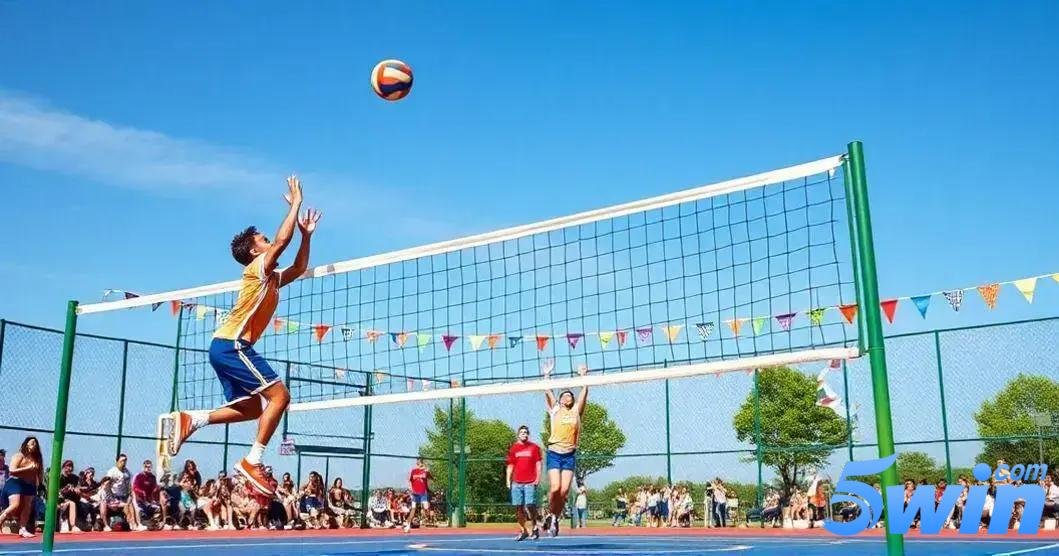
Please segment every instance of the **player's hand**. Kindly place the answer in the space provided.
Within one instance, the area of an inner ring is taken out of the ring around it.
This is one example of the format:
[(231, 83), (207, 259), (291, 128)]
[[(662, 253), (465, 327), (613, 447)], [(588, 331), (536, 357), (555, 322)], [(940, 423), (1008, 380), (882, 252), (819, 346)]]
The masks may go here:
[(299, 229), (303, 235), (308, 236), (315, 232), (318, 222), (322, 216), (323, 213), (310, 207), (303, 216), (300, 217), (297, 224)]
[(588, 371), (588, 366), (584, 364), (580, 364), (577, 370), (578, 374), (578, 375), (583, 377), (583, 376), (587, 375)]
[(506, 480), (506, 487), (507, 489), (511, 489), (512, 484), (510, 480)]
[(287, 177), (288, 192), (284, 194), (284, 198), (287, 202), (289, 204), (293, 206), (300, 206), (302, 202), (302, 189), (300, 180), (295, 174)]
[(550, 378), (550, 375), (556, 365), (554, 359), (548, 359), (543, 362), (541, 366), (542, 375), (545, 379)]

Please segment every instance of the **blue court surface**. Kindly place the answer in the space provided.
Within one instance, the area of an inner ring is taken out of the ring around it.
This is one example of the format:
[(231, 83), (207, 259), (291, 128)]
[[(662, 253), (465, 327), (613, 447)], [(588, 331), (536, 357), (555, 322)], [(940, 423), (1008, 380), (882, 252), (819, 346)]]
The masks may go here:
[[(128, 542), (98, 541), (57, 543), (55, 554), (132, 554), (141, 555), (172, 554), (191, 551), (197, 556), (243, 553), (257, 555), (366, 555), (370, 554), (442, 556), (447, 555), (545, 554), (564, 555), (653, 554), (707, 555), (732, 553), (749, 555), (784, 554), (831, 556), (877, 555), (886, 553), (884, 539), (877, 537), (858, 538), (751, 536), (700, 537), (687, 535), (667, 536), (576, 535), (515, 543), (510, 536), (490, 535), (447, 535), (366, 537), (342, 537), (215, 538), (136, 540), (131, 533)], [(1059, 554), (1059, 542), (1054, 538), (1035, 540), (1031, 538), (954, 538), (934, 539), (918, 537), (906, 539), (906, 553), (910, 556), (932, 556), (983, 555), (1002, 556)], [(0, 543), (0, 554), (39, 554), (39, 543)]]

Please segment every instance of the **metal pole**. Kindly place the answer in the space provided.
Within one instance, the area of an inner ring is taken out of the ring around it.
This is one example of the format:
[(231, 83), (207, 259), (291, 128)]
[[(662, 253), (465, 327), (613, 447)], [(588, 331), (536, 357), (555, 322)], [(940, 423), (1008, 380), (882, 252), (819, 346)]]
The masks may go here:
[(301, 474), (302, 460), (302, 456), (300, 452), (297, 452), (296, 476), (295, 478), (296, 488), (300, 488), (301, 483), (302, 485)]
[(450, 397), (449, 406), (447, 428), (448, 442), (446, 446), (448, 471), (447, 478), (446, 503), (446, 512), (448, 527), (453, 527), (453, 518), (455, 497), (453, 497), (454, 491), (453, 487), (456, 470), (454, 454), (454, 439), (453, 435), (454, 431), (454, 400)]
[(53, 436), (51, 466), (48, 479), (45, 518), (45, 526), (43, 536), (42, 551), (48, 555), (53, 552), (55, 534), (58, 514), (59, 486), (67, 419), (67, 415), (76, 332), (78, 302), (70, 300), (68, 303), (57, 395)]
[(227, 465), (229, 460), (229, 424), (225, 424), (224, 429), (224, 439), (222, 461), (222, 469), (226, 470), (228, 469)]
[[(860, 256), (860, 267), (861, 289), (864, 303), (860, 308), (865, 322), (868, 342), (867, 349), (872, 371), (873, 397), (875, 407), (879, 457), (884, 458), (895, 453), (884, 339), (880, 310), (878, 283), (862, 142), (856, 141), (848, 144), (848, 158), (852, 184), (854, 210), (857, 218), (855, 223), (857, 248)], [(882, 472), (881, 479), (884, 503), (887, 507), (895, 508), (904, 501), (889, 499), (887, 487), (897, 485), (898, 473), (895, 464)], [(888, 556), (904, 556), (903, 536), (891, 532), (891, 519), (885, 521)]]
[(844, 394), (847, 425), (847, 436), (848, 458), (849, 462), (854, 460), (852, 434), (853, 431), (850, 408), (851, 404), (850, 402), (848, 380), (848, 369), (847, 362), (843, 360), (842, 365), (844, 385)]
[(759, 379), (760, 379), (760, 369), (754, 369), (754, 422), (757, 469), (758, 473), (757, 480), (755, 507), (762, 508), (763, 494), (763, 450), (761, 434), (761, 405)]
[(325, 456), (325, 471), (324, 475), (323, 480), (325, 486), (329, 484), (329, 478), (330, 456)]
[(666, 452), (667, 484), (672, 485), (671, 444), (670, 392), (670, 382), (667, 378), (664, 382), (665, 400), (665, 432)]
[(2, 372), (2, 367), (4, 347), (4, 343), (6, 330), (6, 326), (7, 322), (0, 318), (0, 372)]
[[(368, 506), (370, 483), (371, 469), (370, 471), (372, 423), (372, 405), (365, 405), (363, 419), (363, 448), (362, 471), (361, 505), (362, 511), (360, 527), (367, 530), (370, 526), (368, 518)], [(373, 374), (369, 372), (365, 374), (365, 395), (372, 396)]]
[(180, 355), (182, 332), (182, 326), (184, 305), (181, 303), (180, 307), (177, 314), (178, 322), (177, 331), (177, 335), (174, 348), (174, 360), (173, 369), (172, 392), (170, 412), (176, 411), (178, 403), (178, 379), (180, 367)]
[(128, 355), (128, 349), (129, 343), (126, 339), (123, 343), (123, 358), (121, 372), (121, 382), (119, 398), (118, 421), (117, 430), (116, 451), (115, 458), (122, 453), (122, 441), (124, 418), (125, 399)]
[(939, 386), (940, 406), (942, 419), (943, 435), (945, 452), (946, 480), (948, 484), (953, 484), (953, 479), (950, 452), (949, 434), (947, 418), (946, 399), (944, 383), (943, 368), (941, 357), (940, 336), (939, 331), (934, 331), (934, 335)]
[[(289, 412), (284, 412), (282, 419), (282, 426), (281, 439), (286, 440), (288, 433), (288, 426)], [(284, 383), (289, 389), (290, 385), (290, 370), (291, 364), (288, 360), (285, 364)]]
[(460, 428), (458, 477), (459, 503), (457, 507), (457, 513), (456, 526), (462, 528), (466, 526), (466, 517), (465, 513), (466, 497), (466, 424), (467, 417), (466, 406), (466, 398), (461, 398), (460, 403), (461, 409)]

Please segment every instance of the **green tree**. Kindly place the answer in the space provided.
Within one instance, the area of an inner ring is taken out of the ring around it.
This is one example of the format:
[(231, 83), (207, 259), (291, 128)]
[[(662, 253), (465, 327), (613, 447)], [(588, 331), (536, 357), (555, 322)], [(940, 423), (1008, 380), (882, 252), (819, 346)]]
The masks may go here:
[[(506, 503), (510, 498), (505, 482), (504, 462), (508, 448), (515, 438), (515, 431), (503, 421), (493, 419), (487, 420), (476, 417), (471, 410), (467, 410), (466, 445), (469, 449), (466, 476), (467, 491), (465, 500), (469, 503), (486, 504)], [(453, 474), (453, 487), (458, 489), (458, 472), (455, 465), (454, 448), (449, 439), (449, 414), (446, 408), (435, 407), (433, 428), (427, 431), (427, 442), (419, 448), (419, 455), (428, 461), (434, 480), (435, 488), (447, 488), (450, 470)], [(453, 405), (452, 426), (452, 443), (458, 443), (460, 437), (461, 415), (458, 402)], [(454, 493), (446, 493), (450, 501), (455, 501)], [(453, 464), (450, 469), (450, 457)]]
[[(589, 475), (612, 466), (615, 457), (626, 441), (626, 436), (616, 422), (610, 419), (606, 409), (603, 405), (589, 401), (586, 405), (581, 421), (581, 429), (578, 441), (578, 453), (575, 469), (575, 476), (578, 484), (582, 484)], [(542, 446), (546, 446), (550, 429), (550, 415), (545, 411), (542, 432)]]
[[(806, 472), (814, 468), (823, 467), (836, 447), (845, 444), (847, 435), (847, 421), (831, 409), (816, 405), (817, 381), (797, 370), (787, 367), (775, 367), (759, 370), (758, 385), (760, 396), (760, 441), (762, 445), (762, 463), (774, 469), (781, 481), (783, 491), (788, 494)], [(738, 440), (756, 445), (759, 440), (755, 427), (755, 396), (752, 390), (732, 420)], [(750, 460), (756, 460), (756, 453)]]
[[(898, 453), (896, 463), (900, 481), (911, 480), (918, 484), (924, 479), (930, 484), (934, 484), (939, 480), (945, 478), (945, 469), (939, 465), (933, 458), (923, 452), (915, 451)], [(861, 481), (868, 484), (881, 483), (881, 477), (877, 474), (857, 477)], [(958, 475), (954, 468), (954, 482)]]
[(1008, 439), (1017, 436), (1037, 436), (1038, 429), (1031, 419), (1031, 412), (1043, 412), (1059, 414), (1059, 382), (1045, 376), (1019, 374), (1004, 387), (993, 399), (985, 401), (974, 416), (979, 435), (985, 439), (983, 451), (979, 454), (977, 461), (994, 465), (997, 459), (1005, 459), (1009, 464), (1038, 462), (1042, 448), (1045, 462), (1052, 468), (1059, 464), (1059, 444), (1056, 440), (1053, 428), (1051, 437), (1039, 442), (1037, 438)]

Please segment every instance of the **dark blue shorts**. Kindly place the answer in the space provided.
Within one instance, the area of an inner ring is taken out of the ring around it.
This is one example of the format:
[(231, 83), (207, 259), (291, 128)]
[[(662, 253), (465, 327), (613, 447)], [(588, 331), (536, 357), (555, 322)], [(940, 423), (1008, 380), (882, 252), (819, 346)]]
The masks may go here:
[(553, 469), (574, 471), (576, 460), (576, 452), (572, 452), (565, 454), (560, 454), (547, 449), (546, 460), (546, 469), (551, 470)]
[(210, 346), (209, 359), (222, 385), (228, 405), (247, 399), (259, 393), (266, 388), (279, 381), (279, 377), (263, 357), (256, 352), (252, 346), (239, 341), (218, 338), (214, 338)]
[(29, 496), (35, 496), (37, 492), (37, 488), (35, 484), (26, 481), (17, 477), (9, 477), (6, 482), (3, 489), (3, 495), (5, 499), (10, 496), (14, 495)]

